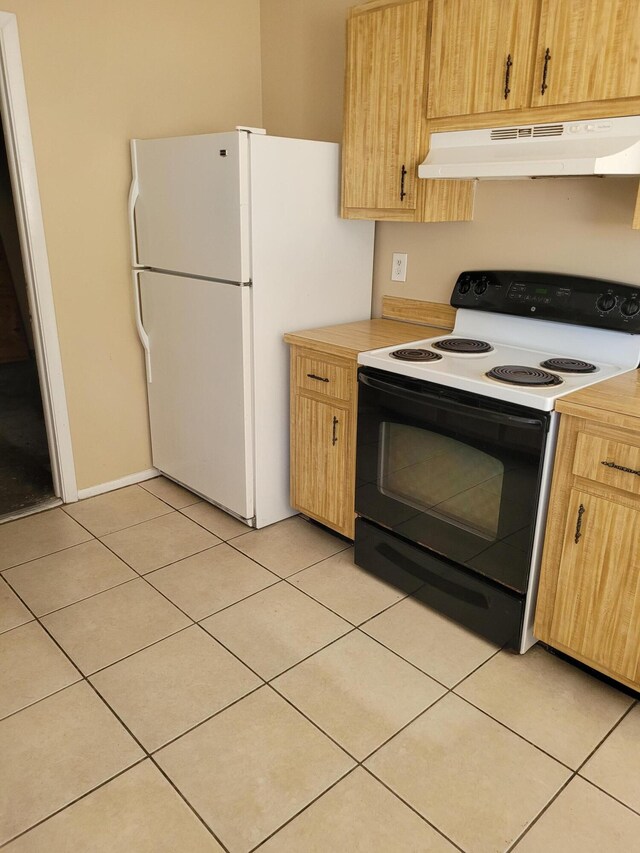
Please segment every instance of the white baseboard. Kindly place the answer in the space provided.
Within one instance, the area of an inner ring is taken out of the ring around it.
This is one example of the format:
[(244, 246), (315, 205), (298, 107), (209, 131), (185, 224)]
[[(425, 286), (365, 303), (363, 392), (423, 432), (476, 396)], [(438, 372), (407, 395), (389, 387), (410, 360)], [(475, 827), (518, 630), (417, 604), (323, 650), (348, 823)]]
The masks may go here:
[(80, 500), (95, 496), (148, 480), (160, 475), (160, 471), (154, 468), (151, 468), (146, 470), (134, 473), (113, 481), (107, 482), (83, 489), (78, 489), (78, 499)]

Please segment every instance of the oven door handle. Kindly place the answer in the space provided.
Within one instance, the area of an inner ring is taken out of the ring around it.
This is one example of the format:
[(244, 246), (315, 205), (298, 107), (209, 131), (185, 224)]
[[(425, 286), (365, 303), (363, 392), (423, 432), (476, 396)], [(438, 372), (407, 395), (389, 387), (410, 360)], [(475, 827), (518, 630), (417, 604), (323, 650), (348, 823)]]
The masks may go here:
[(497, 412), (471, 406), (426, 392), (417, 391), (380, 380), (361, 373), (359, 377), (359, 382), (381, 392), (405, 399), (409, 398), (451, 413), (474, 417), (493, 422), (506, 425), (512, 425), (524, 428), (543, 428), (544, 421), (543, 416), (539, 419), (513, 415), (501, 412)]

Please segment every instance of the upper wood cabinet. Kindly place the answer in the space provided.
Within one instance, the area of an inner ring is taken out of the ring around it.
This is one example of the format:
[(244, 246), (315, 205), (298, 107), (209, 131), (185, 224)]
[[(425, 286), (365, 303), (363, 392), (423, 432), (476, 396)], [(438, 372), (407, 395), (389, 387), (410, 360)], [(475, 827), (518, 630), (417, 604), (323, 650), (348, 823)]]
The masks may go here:
[(343, 169), (343, 208), (372, 208), (403, 211), (416, 209), (417, 199), (417, 169), (420, 139), (421, 111), (423, 103), (427, 38), (427, 0), (415, 0), (369, 9), (358, 7), (352, 11), (348, 21), (343, 158), (348, 167)]
[(433, 0), (433, 22), (429, 74), (428, 117), (442, 117), (516, 109), (529, 105), (530, 97), (539, 0)]
[(418, 166), (428, 150), (428, 132), (426, 118), (427, 60), (429, 34), (429, 0), (374, 0), (350, 10), (347, 28), (347, 51), (343, 147), (342, 152), (342, 214), (345, 218), (425, 222), (468, 220), (472, 218), (475, 184), (469, 181), (426, 181), (418, 179)]
[(640, 3), (635, 0), (542, 0), (541, 14), (535, 68), (532, 106), (542, 106), (624, 98), (640, 96)]
[[(512, 110), (640, 97), (640, 2), (636, 0), (433, 0), (433, 19), (429, 74), (428, 116), (433, 119)], [(571, 118), (571, 111), (565, 110), (558, 118)]]

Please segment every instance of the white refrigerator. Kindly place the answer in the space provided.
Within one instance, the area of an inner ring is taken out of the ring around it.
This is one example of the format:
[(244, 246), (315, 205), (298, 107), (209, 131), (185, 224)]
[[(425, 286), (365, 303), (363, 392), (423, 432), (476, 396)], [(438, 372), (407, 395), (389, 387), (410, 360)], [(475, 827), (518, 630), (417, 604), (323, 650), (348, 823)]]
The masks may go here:
[(129, 200), (137, 329), (145, 352), (153, 463), (162, 473), (253, 526), (262, 527), (294, 514), (289, 504), (289, 390), (288, 349), (282, 339), (283, 332), (369, 318), (371, 302), (374, 223), (342, 220), (339, 216), (339, 148), (337, 144), (274, 137), (244, 128), (234, 132), (131, 141), (133, 179)]

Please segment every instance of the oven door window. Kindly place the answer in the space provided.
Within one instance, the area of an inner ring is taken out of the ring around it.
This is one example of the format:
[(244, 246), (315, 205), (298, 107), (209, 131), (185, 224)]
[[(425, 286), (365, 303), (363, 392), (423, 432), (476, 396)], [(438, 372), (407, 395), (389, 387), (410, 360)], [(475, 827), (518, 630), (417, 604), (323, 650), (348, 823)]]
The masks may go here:
[(516, 591), (524, 592), (527, 585), (546, 431), (547, 415), (460, 392), (450, 398), (440, 392), (419, 391), (424, 382), (405, 390), (384, 379), (365, 377), (359, 388), (356, 506), (357, 513), (444, 557), (484, 575)]
[(489, 542), (495, 541), (498, 535), (501, 499), (504, 479), (504, 463), (493, 455), (456, 438), (445, 436), (431, 430), (405, 424), (384, 421), (381, 425), (379, 476), (379, 488), (382, 494), (419, 511), (440, 519), (462, 530), (476, 535)]

